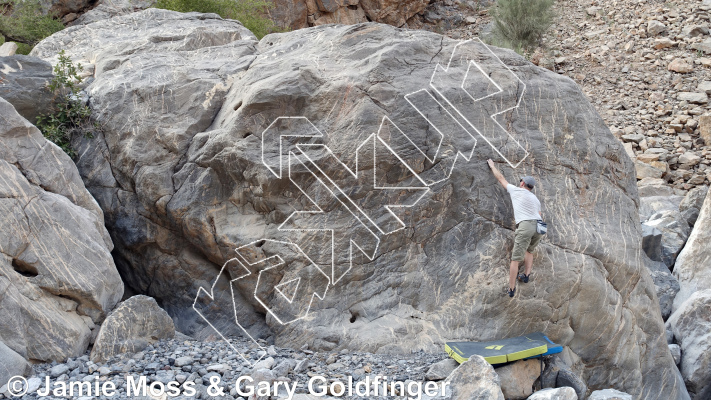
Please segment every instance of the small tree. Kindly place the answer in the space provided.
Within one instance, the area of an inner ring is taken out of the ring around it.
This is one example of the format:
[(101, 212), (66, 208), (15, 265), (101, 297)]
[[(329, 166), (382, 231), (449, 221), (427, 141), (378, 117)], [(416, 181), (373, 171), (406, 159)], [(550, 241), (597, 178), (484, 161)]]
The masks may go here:
[[(54, 67), (54, 76), (49, 85), (49, 90), (55, 94), (54, 106), (50, 113), (40, 115), (37, 119), (37, 126), (46, 138), (56, 144), (71, 157), (75, 155), (70, 143), (73, 132), (80, 130), (86, 130), (90, 125), (91, 110), (77, 97), (79, 86), (83, 79), (79, 74), (84, 68), (80, 64), (74, 65), (63, 49), (59, 54), (59, 61)], [(91, 131), (87, 130), (86, 136), (91, 137)]]
[(267, 34), (279, 30), (275, 23), (269, 19), (263, 16), (273, 5), (267, 0), (158, 0), (153, 7), (181, 12), (188, 12), (215, 13), (224, 18), (238, 20), (248, 29), (260, 39)]
[(11, 1), (0, 4), (0, 34), (6, 38), (4, 40), (18, 42), (18, 53), (27, 55), (38, 42), (56, 32), (65, 28), (60, 20), (51, 15), (44, 14), (39, 0), (11, 0)]
[(489, 11), (494, 19), (494, 26), (491, 43), (495, 45), (512, 49), (520, 53), (524, 50), (528, 50), (538, 45), (544, 34), (552, 24), (555, 16), (552, 7), (554, 0), (497, 0), (496, 5)]

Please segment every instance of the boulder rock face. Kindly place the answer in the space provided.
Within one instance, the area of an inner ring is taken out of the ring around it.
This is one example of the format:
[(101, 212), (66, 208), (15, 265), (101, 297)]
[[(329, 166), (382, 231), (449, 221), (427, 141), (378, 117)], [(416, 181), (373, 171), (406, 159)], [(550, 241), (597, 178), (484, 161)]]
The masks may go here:
[[(690, 229), (687, 220), (680, 211), (680, 204), (685, 198), (681, 196), (652, 196), (640, 198), (640, 219), (646, 228), (643, 231), (643, 235), (655, 229), (661, 232), (660, 260), (664, 262), (667, 266), (671, 268), (689, 236)], [(642, 244), (648, 255), (651, 252), (650, 258), (657, 260), (654, 247), (656, 247), (648, 240)]]
[(172, 339), (175, 335), (175, 328), (172, 320), (168, 314), (158, 306), (155, 299), (142, 295), (137, 295), (131, 297), (118, 305), (108, 316), (99, 331), (91, 353), (91, 361), (96, 362), (104, 362), (115, 355), (123, 353), (134, 353), (142, 350), (147, 346), (161, 339)]
[[(206, 15), (147, 10), (61, 31), (36, 46), (32, 54), (51, 60), (61, 48), (74, 58), (95, 62), (96, 79), (85, 89), (105, 135), (75, 142), (84, 182), (105, 210), (119, 269), (133, 290), (156, 297), (177, 323), (178, 330), (191, 334), (215, 333), (202, 318), (223, 332), (235, 318), (252, 334), (273, 335), (277, 344), (323, 350), (357, 349), (382, 352), (439, 351), (446, 339), (489, 340), (541, 330), (577, 354), (585, 366), (583, 375), (592, 389), (612, 386), (649, 399), (684, 398), (685, 392), (667, 347), (653, 283), (642, 262), (634, 166), (572, 79), (539, 69), (511, 51), (491, 49), (476, 41), (461, 43), (431, 32), (399, 30), (386, 25), (326, 26), (267, 36), (258, 42), (237, 23)], [(550, 231), (535, 254), (533, 279), (512, 299), (503, 295), (515, 226), (509, 196), (494, 179), (484, 161), (492, 157), (512, 183), (522, 175), (534, 175)], [(467, 74), (471, 59), (497, 82), (500, 92), (475, 67)]]
[(0, 81), (0, 96), (12, 104), (18, 113), (32, 123), (36, 123), (36, 118), (43, 113), (48, 113), (52, 105), (53, 96), (46, 87), (53, 75), (52, 70), (52, 65), (48, 62), (38, 58), (22, 55), (16, 55), (8, 57), (0, 57), (0, 70), (2, 74)]
[(103, 213), (86, 189), (72, 160), (56, 146), (45, 139), (40, 132), (17, 112), (10, 103), (0, 97), (0, 206), (0, 288), (0, 340), (14, 352), (29, 360), (51, 361), (80, 356), (87, 348), (95, 321), (99, 323), (122, 296), (123, 286), (111, 256), (112, 243), (103, 224)]
[(685, 219), (686, 219), (690, 226), (693, 226), (697, 220), (705, 198), (710, 188), (706, 186), (700, 186), (689, 190), (689, 191), (680, 204), (679, 209)]
[(694, 292), (672, 315), (667, 322), (681, 348), (681, 366), (680, 370), (692, 399), (697, 400), (703, 400), (711, 397), (711, 288)]
[(25, 376), (30, 373), (31, 373), (32, 369), (29, 363), (20, 355), (8, 347), (2, 342), (0, 342), (0, 360), (3, 360), (0, 364), (0, 386), (6, 385), (11, 377), (19, 375)]
[(711, 246), (708, 244), (711, 243), (711, 197), (707, 194), (703, 203), (701, 210), (685, 246), (679, 255), (674, 266), (673, 274), (679, 280), (680, 290), (675, 299), (673, 305), (673, 310), (678, 309), (695, 291), (705, 289), (711, 288)]

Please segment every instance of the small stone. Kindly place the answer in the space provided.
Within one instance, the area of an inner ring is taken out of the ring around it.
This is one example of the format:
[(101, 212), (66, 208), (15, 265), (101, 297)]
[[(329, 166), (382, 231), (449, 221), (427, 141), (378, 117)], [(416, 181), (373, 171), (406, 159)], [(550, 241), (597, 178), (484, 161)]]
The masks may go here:
[(541, 365), (539, 360), (535, 359), (533, 360), (521, 360), (497, 369), (496, 372), (501, 380), (501, 389), (506, 399), (524, 399), (532, 394), (532, 387), (535, 380), (539, 378), (541, 371)]
[(327, 369), (330, 371), (334, 371), (341, 370), (344, 368), (344, 364), (340, 363), (341, 362), (337, 362), (327, 366)]
[(632, 143), (626, 142), (628, 143), (623, 143), (623, 148), (624, 146), (625, 151), (630, 158), (633, 159), (635, 158), (635, 154), (634, 152)]
[(653, 47), (658, 50), (662, 49), (667, 48), (673, 47), (676, 43), (671, 40), (668, 38), (658, 38), (660, 39), (655, 39), (654, 45)]
[(679, 156), (679, 163), (682, 164), (686, 165), (693, 166), (699, 163), (701, 159), (699, 156), (692, 152), (686, 152)]
[(174, 366), (179, 367), (190, 365), (194, 362), (193, 358), (189, 356), (183, 356), (176, 359), (175, 358)]
[(592, 6), (586, 9), (586, 13), (590, 16), (595, 16), (602, 13), (602, 7)]
[(448, 358), (431, 365), (427, 371), (425, 375), (425, 379), (429, 381), (435, 381), (445, 379), (455, 369), (460, 365), (454, 359)]
[(692, 25), (686, 27), (682, 29), (682, 35), (689, 37), (694, 37), (708, 35), (709, 33), (709, 28), (705, 26), (699, 25)]
[(636, 161), (635, 164), (637, 179), (652, 178), (661, 178), (665, 171), (654, 167), (651, 165), (640, 161)]
[(622, 139), (627, 142), (631, 142), (640, 143), (643, 139), (644, 141), (644, 135), (640, 134), (625, 134), (627, 135), (622, 135)]
[(674, 72), (681, 73), (689, 73), (693, 71), (693, 66), (684, 60), (680, 58), (676, 58), (669, 64), (667, 69)]
[(277, 351), (276, 351), (274, 346), (272, 345), (270, 345), (267, 350), (267, 354), (271, 356), (275, 356), (277, 355)]
[(659, 160), (659, 154), (639, 154), (641, 155), (637, 155), (637, 160), (638, 160), (645, 163), (648, 163)]
[(698, 125), (700, 136), (703, 139), (706, 146), (711, 146), (711, 115), (701, 115), (699, 118), (699, 125)]
[(626, 53), (633, 53), (634, 51), (634, 41), (628, 41), (630, 42), (626, 43), (623, 49)]
[(27, 380), (27, 393), (31, 394), (32, 393), (36, 392), (40, 387), (42, 383), (41, 379), (37, 377), (33, 377)]
[(605, 390), (600, 390), (592, 392), (590, 396), (586, 399), (591, 400), (632, 400), (633, 398), (632, 396), (626, 393), (613, 389), (603, 389)]
[(70, 369), (69, 368), (66, 364), (58, 364), (50, 369), (49, 375), (53, 378), (56, 378), (64, 374), (68, 373)]
[(208, 372), (214, 372), (223, 373), (232, 369), (229, 365), (225, 364), (213, 364), (215, 365), (211, 365), (206, 368)]
[(707, 54), (711, 54), (711, 39), (707, 39), (706, 41), (699, 43), (695, 43), (691, 45), (691, 49), (702, 51), (702, 52)]
[(677, 94), (677, 99), (681, 101), (686, 101), (689, 103), (700, 104), (704, 104), (708, 103), (708, 95), (704, 92), (701, 93), (697, 92), (681, 92)]
[(270, 357), (267, 358), (256, 363), (253, 368), (254, 370), (263, 369), (267, 369), (269, 370), (273, 368), (275, 364), (275, 362), (274, 358)]
[(656, 20), (652, 20), (648, 22), (647, 27), (647, 34), (650, 36), (656, 36), (666, 31), (667, 29), (666, 25)]
[(578, 400), (578, 397), (574, 389), (570, 387), (562, 387), (560, 388), (549, 388), (538, 391), (529, 396), (526, 400)]

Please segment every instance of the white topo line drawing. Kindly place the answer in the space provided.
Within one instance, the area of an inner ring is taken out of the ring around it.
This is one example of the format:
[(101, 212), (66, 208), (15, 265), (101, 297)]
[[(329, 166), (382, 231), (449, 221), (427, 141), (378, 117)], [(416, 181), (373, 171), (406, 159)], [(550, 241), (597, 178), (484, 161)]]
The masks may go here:
[[(520, 106), (527, 85), (485, 44), (478, 39), (464, 41), (455, 45), (447, 66), (436, 64), (427, 89), (421, 89), (403, 96), (405, 100), (438, 133), (434, 152), (430, 155), (388, 117), (384, 116), (377, 133), (370, 134), (357, 148), (354, 168), (347, 167), (323, 141), (326, 137), (308, 118), (301, 116), (282, 116), (274, 120), (262, 133), (262, 163), (278, 179), (287, 178), (312, 204), (314, 211), (293, 211), (278, 227), (278, 231), (325, 232), (330, 239), (330, 246), (324, 243), (316, 248), (331, 248), (330, 272), (318, 266), (297, 243), (265, 239), (237, 247), (237, 257), (227, 261), (216, 278), (210, 291), (200, 288), (193, 304), (195, 311), (227, 342), (226, 336), (196, 307), (199, 297), (215, 299), (214, 289), (223, 273), (229, 274), (230, 264), (245, 272), (229, 281), (235, 324), (255, 343), (262, 348), (239, 322), (234, 298), (236, 285), (248, 284), (245, 279), (252, 279), (254, 299), (280, 324), (285, 325), (301, 320), (307, 316), (315, 298), (323, 300), (329, 287), (339, 283), (353, 267), (353, 258), (360, 253), (372, 262), (383, 237), (405, 229), (405, 223), (393, 209), (414, 207), (429, 192), (432, 185), (448, 180), (459, 158), (470, 161), (477, 143), (476, 134), (513, 168), (517, 168), (530, 153), (495, 119), (500, 115), (514, 110)], [(440, 163), (443, 167), (427, 178), (422, 177), (381, 137), (385, 128), (392, 128), (401, 135), (431, 164)], [(377, 169), (378, 150), (394, 159), (412, 175), (411, 184), (400, 187), (378, 184)], [(247, 255), (255, 253), (250, 249), (258, 243), (290, 247), (299, 266), (286, 271), (287, 263), (277, 254), (250, 261)], [(381, 208), (386, 212), (364, 207), (352, 194), (355, 189), (343, 186), (342, 181), (351, 179), (359, 190), (368, 190), (383, 201)], [(328, 225), (329, 212), (321, 207), (324, 203), (339, 209), (333, 211), (347, 216), (348, 224), (339, 227)], [(493, 59), (498, 68), (476, 62), (466, 56), (476, 54)], [(476, 99), (472, 93), (476, 90), (486, 94)], [(313, 193), (328, 194), (327, 200)], [(240, 353), (247, 362), (256, 363), (245, 356)], [(372, 167), (372, 177), (367, 170)]]

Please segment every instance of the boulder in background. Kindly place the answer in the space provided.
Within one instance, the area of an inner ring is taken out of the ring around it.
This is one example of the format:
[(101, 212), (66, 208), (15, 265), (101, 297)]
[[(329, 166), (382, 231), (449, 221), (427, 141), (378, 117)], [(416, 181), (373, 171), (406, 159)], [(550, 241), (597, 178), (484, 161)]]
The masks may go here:
[(120, 303), (109, 315), (101, 326), (91, 353), (91, 361), (96, 362), (105, 362), (113, 356), (124, 353), (136, 353), (161, 339), (172, 339), (175, 335), (175, 328), (172, 320), (168, 314), (158, 306), (155, 299), (142, 295), (136, 295)]

